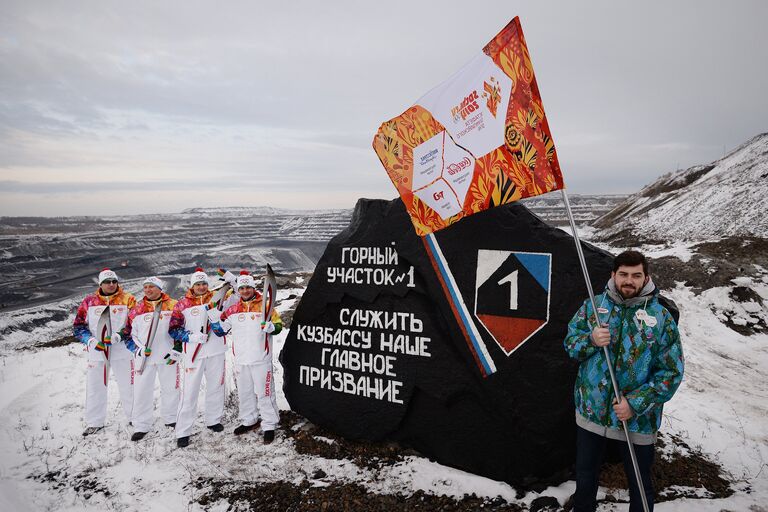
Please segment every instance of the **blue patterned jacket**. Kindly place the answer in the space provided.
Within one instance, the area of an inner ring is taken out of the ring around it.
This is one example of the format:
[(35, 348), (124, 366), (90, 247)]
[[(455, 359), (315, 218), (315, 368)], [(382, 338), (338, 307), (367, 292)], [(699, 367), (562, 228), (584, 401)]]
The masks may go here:
[[(627, 422), (629, 431), (644, 434), (655, 434), (661, 423), (663, 403), (671, 399), (683, 379), (684, 359), (677, 326), (670, 312), (658, 302), (658, 293), (652, 283), (641, 291), (641, 297), (623, 300), (609, 281), (606, 292), (596, 297), (600, 322), (607, 325), (612, 337), (609, 349), (618, 385), (636, 414)], [(621, 424), (613, 410), (613, 388), (603, 349), (593, 346), (590, 338), (593, 314), (591, 302), (587, 299), (570, 322), (564, 344), (569, 356), (581, 362), (574, 388), (575, 411), (593, 424), (620, 430)], [(638, 310), (645, 310), (647, 320), (643, 321), (637, 315)]]

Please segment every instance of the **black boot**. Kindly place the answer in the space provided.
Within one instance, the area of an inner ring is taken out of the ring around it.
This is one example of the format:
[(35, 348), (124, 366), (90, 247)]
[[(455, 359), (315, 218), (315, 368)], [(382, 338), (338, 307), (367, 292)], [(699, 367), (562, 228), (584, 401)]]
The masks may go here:
[(135, 431), (131, 437), (131, 441), (139, 441), (144, 438), (147, 434), (147, 432), (140, 432), (136, 432)]
[(207, 426), (208, 429), (214, 432), (222, 432), (224, 429), (223, 425), (220, 423), (218, 423), (214, 425)]
[(264, 444), (269, 444), (273, 442), (275, 437), (275, 433), (274, 430), (268, 430), (263, 432), (263, 438)]
[(103, 427), (88, 427), (83, 431), (82, 436), (88, 436), (96, 433), (102, 430), (105, 427), (101, 426)]
[(245, 426), (247, 425), (240, 425), (234, 429), (233, 433), (235, 434), (233, 435), (242, 435), (257, 428), (259, 424), (259, 422), (255, 423), (256, 424)]
[(177, 439), (177, 447), (182, 448), (187, 447), (189, 444), (189, 436), (185, 436)]
[(166, 423), (165, 426), (171, 428), (175, 428), (176, 424), (177, 423), (173, 422), (171, 423)]

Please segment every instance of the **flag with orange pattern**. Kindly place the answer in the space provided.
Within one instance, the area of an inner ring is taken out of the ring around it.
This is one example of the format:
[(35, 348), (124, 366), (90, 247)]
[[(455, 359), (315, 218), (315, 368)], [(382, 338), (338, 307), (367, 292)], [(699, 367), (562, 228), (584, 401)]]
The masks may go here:
[(417, 233), (423, 236), (446, 227), (469, 215), (500, 205), (563, 188), (563, 181), (554, 144), (544, 111), (529, 54), (517, 16), (467, 64), (450, 78), (430, 91), (399, 116), (382, 124), (373, 140), (373, 147), (406, 206)]

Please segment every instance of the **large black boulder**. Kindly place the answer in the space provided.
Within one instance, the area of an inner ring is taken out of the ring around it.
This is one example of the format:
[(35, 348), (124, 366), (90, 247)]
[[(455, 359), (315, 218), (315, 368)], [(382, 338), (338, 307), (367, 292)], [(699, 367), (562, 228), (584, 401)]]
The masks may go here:
[[(284, 368), (284, 393), (292, 408), (316, 424), (352, 439), (397, 440), (442, 463), (516, 485), (545, 481), (568, 470), (574, 459), (574, 414), (572, 392), (577, 365), (567, 357), (563, 347), (566, 325), (587, 295), (572, 236), (548, 225), (518, 203), (494, 208), (469, 217), (425, 240), (417, 236), (400, 199), (392, 201), (359, 200), (349, 227), (330, 241), (298, 306), (280, 359)], [(610, 275), (612, 256), (588, 244), (582, 244), (594, 289), (600, 293)]]

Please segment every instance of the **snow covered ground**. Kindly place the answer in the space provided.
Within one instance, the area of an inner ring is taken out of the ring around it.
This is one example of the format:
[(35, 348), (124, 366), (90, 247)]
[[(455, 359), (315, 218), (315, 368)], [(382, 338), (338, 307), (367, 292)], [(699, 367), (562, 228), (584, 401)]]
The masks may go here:
[[(540, 494), (530, 493), (520, 500), (511, 486), (449, 468), (417, 456), (377, 469), (362, 468), (349, 461), (298, 454), (293, 440), (280, 432), (274, 444), (263, 446), (260, 435), (252, 434), (234, 438), (231, 431), (237, 423), (235, 401), (228, 402), (223, 433), (215, 434), (202, 427), (187, 449), (177, 449), (173, 432), (158, 421), (153, 431), (140, 443), (130, 442), (131, 429), (124, 423), (113, 381), (110, 386), (108, 425), (100, 435), (82, 438), (86, 357), (79, 344), (29, 350), (21, 348), (67, 335), (75, 305), (69, 300), (43, 307), (54, 320), (40, 321), (40, 312), (20, 310), (0, 316), (0, 510), (158, 510), (227, 510), (229, 504), (223, 501), (205, 508), (196, 501), (202, 491), (191, 485), (198, 477), (264, 481), (310, 482), (321, 487), (334, 480), (359, 484), (373, 492), (410, 494), (418, 490), (460, 498), (465, 494), (492, 497), (500, 496), (509, 502), (528, 506)], [(663, 428), (719, 463), (734, 482), (735, 494), (727, 499), (681, 499), (656, 505), (657, 511), (768, 511), (768, 335), (741, 336), (727, 327), (717, 318), (718, 310), (737, 307), (729, 297), (727, 287), (695, 295), (690, 289), (680, 286), (666, 293), (677, 302), (682, 315), (681, 328), (686, 358), (686, 377), (676, 397), (667, 405)], [(563, 503), (574, 490), (573, 481), (540, 493)], [(768, 283), (751, 281), (752, 287), (768, 302)], [(626, 504), (604, 504), (598, 510), (626, 510)], [(280, 290), (279, 300), (302, 290)], [(275, 377), (280, 385), (282, 370), (276, 361)], [(286, 337), (283, 332), (275, 341), (279, 350)], [(285, 398), (279, 393), (279, 407), (287, 409)], [(319, 469), (328, 476), (321, 479), (313, 478)], [(292, 300), (283, 300), (279, 307), (288, 309)], [(610, 491), (614, 496), (627, 497), (620, 492)]]

